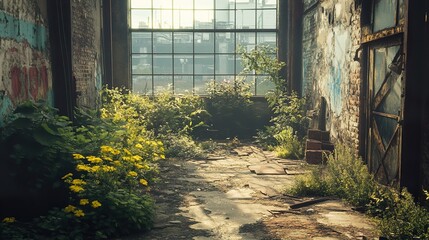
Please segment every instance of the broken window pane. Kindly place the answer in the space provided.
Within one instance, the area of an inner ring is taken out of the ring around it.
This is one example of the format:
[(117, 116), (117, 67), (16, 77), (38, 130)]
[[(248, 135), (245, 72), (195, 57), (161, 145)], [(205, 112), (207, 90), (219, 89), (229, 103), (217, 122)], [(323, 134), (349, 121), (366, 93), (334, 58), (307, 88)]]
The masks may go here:
[(373, 32), (377, 32), (377, 31), (396, 26), (397, 6), (397, 0), (375, 0), (374, 4), (373, 21)]

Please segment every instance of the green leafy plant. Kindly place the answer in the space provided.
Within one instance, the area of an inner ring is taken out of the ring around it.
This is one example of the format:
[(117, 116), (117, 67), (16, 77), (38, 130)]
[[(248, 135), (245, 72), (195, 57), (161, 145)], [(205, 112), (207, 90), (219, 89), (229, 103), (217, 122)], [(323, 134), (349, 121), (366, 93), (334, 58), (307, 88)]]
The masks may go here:
[(279, 157), (286, 158), (298, 159), (302, 157), (303, 150), (303, 146), (301, 142), (299, 140), (297, 136), (293, 131), (293, 127), (287, 126), (280, 132), (275, 134), (274, 137), (277, 141), (278, 143), (279, 144), (274, 147), (274, 151), (276, 152)]
[(226, 80), (218, 82), (214, 81), (209, 82), (207, 86), (207, 91), (208, 95), (206, 99), (206, 108), (209, 114), (211, 115), (210, 122), (213, 128), (219, 132), (219, 138), (223, 138), (246, 135), (250, 131), (251, 121), (252, 118), (250, 109), (252, 102), (250, 98), (252, 95), (250, 91), (250, 84), (245, 82), (244, 78), (238, 77), (230, 81)]
[[(74, 133), (69, 119), (58, 115), (56, 110), (41, 102), (34, 103), (30, 102), (26, 102), (16, 108), (12, 115), (8, 117), (0, 133), (0, 151), (2, 155), (0, 162), (0, 185), (3, 190), (1, 198), (1, 204), (9, 207), (0, 209), (0, 217), (10, 214), (22, 217), (32, 217), (47, 211), (51, 207), (60, 204), (64, 201), (64, 189), (61, 185), (60, 177), (71, 168), (72, 164), (71, 154), (73, 150), (72, 146), (69, 144)], [(35, 205), (29, 207), (23, 202), (33, 201)]]
[(296, 180), (294, 186), (288, 191), (294, 195), (333, 196), (339, 197), (356, 206), (366, 209), (367, 213), (376, 218), (381, 235), (390, 239), (409, 239), (418, 238), (427, 239), (429, 231), (429, 214), (427, 210), (415, 202), (412, 196), (406, 189), (398, 190), (385, 186), (379, 185), (368, 171), (367, 167), (363, 163), (351, 150), (344, 145), (337, 144), (334, 154), (329, 155), (327, 160), (326, 165), (315, 166), (311, 172)]
[(244, 73), (249, 72), (266, 75), (265, 81), (272, 81), (275, 85), (275, 89), (267, 94), (266, 98), (271, 109), (274, 115), (271, 119), (272, 126), (269, 126), (264, 129), (259, 131), (256, 137), (256, 142), (267, 148), (274, 149), (279, 156), (283, 157), (302, 158), (306, 136), (309, 120), (306, 114), (307, 103), (305, 98), (300, 98), (296, 92), (288, 92), (286, 81), (281, 77), (279, 73), (286, 64), (279, 61), (272, 55), (276, 53), (276, 49), (266, 46), (257, 46), (256, 48), (248, 52), (241, 48), (239, 50), (243, 59)]

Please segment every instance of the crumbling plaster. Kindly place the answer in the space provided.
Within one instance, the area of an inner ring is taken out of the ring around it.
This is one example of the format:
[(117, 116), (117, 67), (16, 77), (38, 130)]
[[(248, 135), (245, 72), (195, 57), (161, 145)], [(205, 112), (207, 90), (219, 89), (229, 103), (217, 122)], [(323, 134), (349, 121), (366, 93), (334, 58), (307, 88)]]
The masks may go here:
[(359, 143), (359, 105), (360, 85), (361, 81), (360, 76), (360, 64), (353, 59), (360, 44), (360, 8), (355, 6), (355, 0), (326, 0), (320, 2), (317, 8), (315, 16), (315, 29), (312, 33), (316, 41), (312, 50), (312, 70), (313, 81), (310, 88), (313, 108), (317, 109), (323, 96), (327, 102), (327, 115), (326, 128), (331, 132), (331, 136), (334, 141), (341, 141), (357, 147)]

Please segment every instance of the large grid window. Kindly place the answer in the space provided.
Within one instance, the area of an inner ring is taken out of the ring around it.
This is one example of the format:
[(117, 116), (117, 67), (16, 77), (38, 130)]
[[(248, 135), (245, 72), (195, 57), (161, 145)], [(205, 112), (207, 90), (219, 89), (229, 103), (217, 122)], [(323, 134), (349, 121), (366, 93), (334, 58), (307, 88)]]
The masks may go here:
[[(277, 48), (277, 0), (131, 0), (130, 10), (131, 24), (131, 37), (132, 83), (134, 92), (145, 94), (153, 94), (171, 87), (175, 94), (190, 92), (204, 96), (207, 82), (212, 80), (219, 81), (232, 81), (242, 70), (240, 55), (235, 53), (238, 45), (250, 50), (259, 45), (269, 45)], [(252, 74), (245, 76), (247, 81), (253, 85), (252, 91), (256, 95), (263, 95), (273, 87), (272, 83), (261, 80), (265, 77)]]

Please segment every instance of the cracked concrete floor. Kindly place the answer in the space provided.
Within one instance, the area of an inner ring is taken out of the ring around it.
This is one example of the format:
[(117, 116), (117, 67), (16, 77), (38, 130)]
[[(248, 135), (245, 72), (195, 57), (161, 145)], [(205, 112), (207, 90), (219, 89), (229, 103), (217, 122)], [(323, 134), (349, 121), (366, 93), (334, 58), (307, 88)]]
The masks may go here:
[[(302, 161), (282, 160), (275, 157), (273, 153), (261, 150), (251, 145), (243, 145), (232, 151), (220, 151), (206, 159), (196, 160), (169, 159), (160, 163), (160, 181), (153, 192), (157, 205), (157, 215), (154, 228), (149, 232), (131, 237), (126, 239), (140, 239), (144, 240), (187, 239), (201, 240), (208, 239), (241, 239), (246, 240), (267, 239), (375, 239), (376, 235), (374, 225), (370, 219), (361, 214), (354, 211), (348, 206), (338, 200), (331, 200), (294, 210), (289, 209), (290, 205), (307, 200), (281, 194), (282, 190), (293, 182), (296, 175), (305, 171), (305, 165)], [(249, 165), (276, 164), (288, 169), (291, 174), (279, 175), (258, 175), (249, 171)]]

